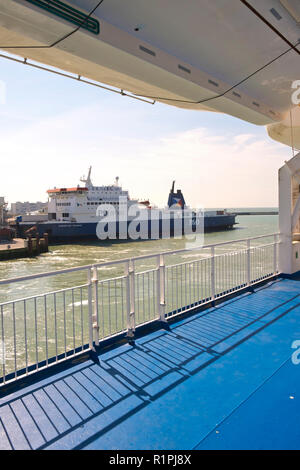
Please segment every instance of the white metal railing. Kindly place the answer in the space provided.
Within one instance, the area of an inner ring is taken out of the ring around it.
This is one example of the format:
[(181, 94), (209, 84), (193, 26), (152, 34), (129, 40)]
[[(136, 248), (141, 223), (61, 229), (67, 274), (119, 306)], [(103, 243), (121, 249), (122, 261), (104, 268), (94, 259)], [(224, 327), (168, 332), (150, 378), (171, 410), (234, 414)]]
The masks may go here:
[[(165, 321), (169, 318), (220, 298), (278, 274), (278, 256), (279, 234), (274, 234), (209, 245), (199, 248), (172, 251), (74, 268), (4, 280), (0, 280), (0, 299), (2, 289), (9, 286), (11, 290), (15, 284), (42, 280), (65, 275), (73, 275), (72, 284), (78, 279), (85, 281), (78, 284), (0, 303), (0, 386), (8, 382), (33, 373), (98, 346), (100, 341), (121, 333), (127, 333), (129, 338), (134, 337), (135, 326), (158, 320)], [(105, 269), (114, 269), (114, 276), (109, 278), (105, 277)], [(192, 260), (186, 260), (187, 255), (192, 256)], [(231, 250), (226, 249), (233, 244)]]

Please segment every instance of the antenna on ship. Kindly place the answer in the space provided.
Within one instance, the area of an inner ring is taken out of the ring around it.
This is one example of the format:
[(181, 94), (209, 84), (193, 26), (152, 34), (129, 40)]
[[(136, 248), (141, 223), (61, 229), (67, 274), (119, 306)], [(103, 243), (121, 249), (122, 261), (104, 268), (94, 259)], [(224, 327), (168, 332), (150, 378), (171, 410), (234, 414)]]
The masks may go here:
[(92, 186), (91, 175), (92, 166), (90, 166), (88, 171), (88, 175), (86, 179), (84, 176), (81, 178), (80, 179), (81, 182), (85, 183), (86, 188), (87, 187), (91, 187)]

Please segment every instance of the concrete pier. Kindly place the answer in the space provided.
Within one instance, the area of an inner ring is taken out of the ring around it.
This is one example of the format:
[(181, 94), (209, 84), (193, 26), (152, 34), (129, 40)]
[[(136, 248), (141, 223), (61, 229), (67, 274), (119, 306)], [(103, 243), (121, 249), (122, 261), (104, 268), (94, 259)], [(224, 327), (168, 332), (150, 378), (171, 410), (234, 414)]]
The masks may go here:
[(7, 243), (0, 243), (0, 261), (4, 260), (29, 257), (33, 256), (37, 256), (38, 254), (48, 252), (48, 238), (33, 238), (29, 237), (28, 239), (17, 238)]

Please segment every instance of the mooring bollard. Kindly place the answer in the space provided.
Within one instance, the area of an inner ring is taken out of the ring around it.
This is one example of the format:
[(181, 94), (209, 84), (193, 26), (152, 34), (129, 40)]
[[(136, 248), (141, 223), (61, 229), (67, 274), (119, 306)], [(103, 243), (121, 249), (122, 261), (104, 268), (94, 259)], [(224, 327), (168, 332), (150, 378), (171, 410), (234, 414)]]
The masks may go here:
[(49, 243), (48, 233), (46, 233), (48, 232), (44, 233), (45, 246), (45, 250), (46, 252), (48, 251), (48, 247)]
[(32, 245), (32, 238), (30, 234), (28, 237), (28, 245), (27, 243), (28, 253), (30, 255), (32, 255), (33, 248)]

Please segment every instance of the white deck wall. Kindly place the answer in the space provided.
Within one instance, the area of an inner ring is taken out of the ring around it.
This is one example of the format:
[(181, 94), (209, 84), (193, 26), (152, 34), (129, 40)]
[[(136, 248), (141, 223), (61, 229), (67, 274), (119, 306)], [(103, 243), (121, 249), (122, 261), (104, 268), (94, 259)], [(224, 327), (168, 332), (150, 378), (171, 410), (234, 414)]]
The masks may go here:
[(281, 234), (281, 242), (279, 246), (279, 269), (282, 273), (291, 274), (300, 271), (300, 230), (299, 226), (300, 208), (300, 153), (286, 163), (279, 171), (279, 230)]

